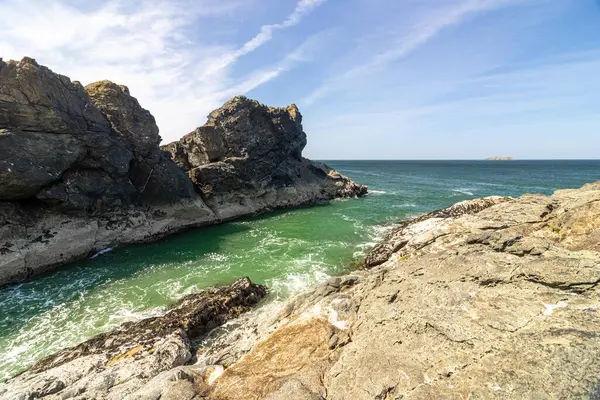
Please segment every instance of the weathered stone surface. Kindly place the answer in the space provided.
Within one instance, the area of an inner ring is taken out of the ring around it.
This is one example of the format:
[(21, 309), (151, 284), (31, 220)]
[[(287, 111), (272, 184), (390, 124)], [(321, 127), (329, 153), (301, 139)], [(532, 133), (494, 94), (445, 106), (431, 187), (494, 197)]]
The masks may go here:
[(64, 134), (80, 134), (86, 132), (104, 133), (109, 129), (109, 124), (97, 108), (93, 106), (83, 86), (76, 82), (71, 82), (69, 78), (55, 73), (30, 58), (26, 57), (19, 62), (15, 61), (4, 62), (0, 60), (0, 128), (10, 128), (22, 131), (31, 131)]
[[(365, 267), (371, 268), (384, 263), (395, 253), (400, 257), (418, 250), (415, 246), (409, 245), (414, 238), (424, 234), (427, 235), (432, 225), (447, 224), (456, 218), (466, 214), (474, 214), (479, 212), (494, 205), (511, 200), (510, 198), (506, 197), (493, 196), (493, 197), (463, 201), (446, 208), (428, 213), (413, 219), (396, 224), (382, 243), (376, 245), (367, 255), (365, 259)], [(429, 243), (425, 240), (419, 240), (417, 247)]]
[[(107, 81), (91, 84), (86, 88), (37, 64), (34, 60), (26, 58), (19, 62), (0, 63), (0, 182), (0, 199), (13, 201), (36, 198), (42, 205), (68, 212), (102, 212), (134, 204), (175, 202), (181, 198), (195, 198), (191, 183), (158, 148), (160, 139), (154, 119), (129, 93), (127, 89)], [(156, 186), (161, 188), (165, 194), (155, 201)], [(169, 171), (168, 176), (152, 173), (156, 169)]]
[[(32, 370), (3, 386), (5, 398), (22, 379), (33, 379), (41, 390), (66, 398), (117, 398), (102, 388), (117, 382), (121, 398), (158, 398), (169, 395), (200, 399), (487, 399), (543, 399), (588, 398), (597, 391), (600, 372), (599, 315), (600, 251), (598, 247), (600, 224), (600, 182), (575, 190), (560, 190), (552, 196), (527, 195), (517, 199), (497, 198), (468, 201), (400, 224), (387, 240), (407, 242), (381, 265), (333, 279), (286, 302), (269, 304), (242, 316), (231, 325), (217, 329), (188, 356), (185, 344), (175, 335), (165, 339), (167, 365), (174, 365), (150, 379), (129, 376), (124, 368), (110, 377), (90, 372), (86, 392), (75, 391), (70, 379), (107, 362), (87, 353), (74, 360), (42, 372)], [(138, 350), (129, 347), (119, 354), (117, 365), (137, 356)], [(54, 378), (43, 379), (51, 370)]]
[[(68, 168), (78, 160), (83, 158), (86, 152), (85, 145), (80, 141), (69, 135), (59, 135), (31, 132), (16, 132), (0, 128), (0, 200), (12, 200), (25, 199), (35, 196), (44, 186), (57, 181)], [(58, 158), (57, 154), (62, 154)]]
[(0, 228), (0, 284), (26, 278), (114, 245), (149, 241), (189, 227), (201, 226), (277, 208), (325, 201), (331, 198), (364, 194), (366, 189), (322, 165), (316, 165), (300, 156), (307, 139), (301, 125), (301, 117), (296, 107), (270, 108), (243, 97), (236, 97), (211, 114), (207, 124), (168, 148), (170, 152), (161, 151), (159, 131), (154, 119), (129, 92), (127, 88), (108, 81), (95, 82), (85, 87), (38, 64), (33, 59), (25, 58), (20, 62), (0, 60), (0, 201), (11, 202), (12, 207), (0, 207), (0, 219), (12, 219), (5, 212), (30, 215), (25, 225), (14, 221)]
[(162, 317), (151, 318), (124, 325), (121, 329), (100, 335), (75, 347), (61, 351), (39, 362), (28, 371), (0, 386), (0, 399), (40, 398), (81, 399), (122, 399), (126, 397), (137, 399), (155, 398), (188, 399), (195, 398), (199, 385), (193, 385), (194, 379), (201, 379), (202, 373), (197, 367), (182, 368), (192, 360), (193, 352), (192, 342), (216, 327), (248, 310), (262, 299), (267, 292), (263, 286), (252, 284), (246, 277), (228, 286), (210, 289), (184, 297), (174, 308)]
[(228, 219), (240, 214), (249, 214), (271, 208), (283, 207), (329, 200), (336, 197), (350, 197), (366, 194), (366, 187), (358, 185), (325, 165), (302, 158), (302, 151), (306, 144), (306, 135), (302, 127), (302, 116), (295, 105), (284, 107), (268, 107), (243, 96), (236, 96), (209, 115), (208, 122), (180, 140), (163, 147), (181, 168), (187, 171), (198, 192), (221, 219)]
[(153, 117), (148, 110), (143, 109), (135, 98), (131, 96), (127, 87), (105, 80), (86, 85), (85, 89), (90, 98), (103, 115), (109, 122), (114, 133), (124, 138), (126, 142), (131, 144), (132, 150), (139, 156), (145, 156), (156, 150), (160, 142), (159, 130)]

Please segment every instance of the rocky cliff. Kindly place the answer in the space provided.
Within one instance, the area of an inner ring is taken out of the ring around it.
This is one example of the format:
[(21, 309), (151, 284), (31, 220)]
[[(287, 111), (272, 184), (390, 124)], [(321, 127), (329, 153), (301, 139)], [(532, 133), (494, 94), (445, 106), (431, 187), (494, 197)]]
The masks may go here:
[[(597, 398), (600, 391), (599, 297), (600, 270), (600, 182), (575, 190), (561, 190), (551, 196), (527, 195), (517, 199), (497, 197), (468, 201), (395, 225), (384, 242), (367, 257), (367, 269), (333, 279), (283, 304), (272, 303), (246, 314), (192, 346), (172, 333), (185, 328), (179, 322), (154, 330), (148, 322), (140, 324), (154, 333), (113, 346), (109, 335), (61, 352), (0, 387), (0, 399), (42, 398), (55, 399), (348, 399), (561, 399)], [(243, 280), (233, 286), (254, 299), (261, 296), (262, 290)], [(144, 337), (150, 337), (159, 355), (172, 354), (160, 365)], [(113, 334), (116, 338), (128, 337), (129, 328), (124, 326), (124, 333)], [(164, 350), (174, 340), (171, 353)], [(229, 308), (216, 307), (227, 315)], [(184, 315), (195, 315), (184, 307)]]
[(167, 146), (171, 153), (159, 149), (160, 137), (154, 118), (131, 96), (127, 87), (104, 81), (93, 83), (85, 87), (36, 63), (33, 59), (25, 58), (20, 62), (0, 60), (0, 284), (22, 279), (118, 244), (152, 240), (184, 228), (217, 223), (224, 220), (277, 208), (326, 201), (339, 196), (363, 195), (367, 189), (323, 166), (300, 157), (307, 139), (301, 124), (301, 116), (295, 105), (285, 109), (269, 108), (242, 97), (236, 97), (211, 114), (208, 123), (177, 143)]
[[(313, 162), (302, 157), (302, 151), (308, 141), (302, 127), (302, 116), (294, 104), (284, 108), (268, 107), (246, 97), (238, 96), (230, 100), (209, 115), (207, 123), (181, 139), (163, 147), (180, 167), (186, 171), (205, 203), (222, 219), (228, 219), (238, 215), (252, 213), (270, 207), (281, 207), (320, 200), (324, 201), (336, 197), (347, 197), (366, 193), (366, 188), (352, 183), (345, 177), (323, 164)], [(323, 185), (324, 180), (333, 184)]]

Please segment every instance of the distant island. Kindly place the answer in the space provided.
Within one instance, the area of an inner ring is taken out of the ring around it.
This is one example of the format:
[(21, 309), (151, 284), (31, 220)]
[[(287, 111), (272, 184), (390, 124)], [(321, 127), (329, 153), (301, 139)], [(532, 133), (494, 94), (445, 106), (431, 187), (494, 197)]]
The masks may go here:
[(510, 161), (515, 159), (513, 157), (503, 156), (493, 156), (495, 157), (490, 157), (485, 159), (485, 160), (500, 161)]

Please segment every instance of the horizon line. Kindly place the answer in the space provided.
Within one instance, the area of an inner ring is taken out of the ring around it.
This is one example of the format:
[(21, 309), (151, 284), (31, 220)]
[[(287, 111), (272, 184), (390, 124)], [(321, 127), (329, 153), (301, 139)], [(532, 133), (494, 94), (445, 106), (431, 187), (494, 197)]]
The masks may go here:
[(517, 161), (600, 161), (600, 158), (592, 159), (594, 158), (559, 158), (555, 159), (537, 158), (523, 158), (507, 160), (493, 160), (482, 158), (459, 158), (453, 159), (449, 158), (447, 159), (443, 158), (437, 159), (433, 158), (411, 159), (360, 159), (338, 158), (314, 158), (314, 160), (319, 161), (493, 161), (499, 163), (505, 162), (506, 163)]

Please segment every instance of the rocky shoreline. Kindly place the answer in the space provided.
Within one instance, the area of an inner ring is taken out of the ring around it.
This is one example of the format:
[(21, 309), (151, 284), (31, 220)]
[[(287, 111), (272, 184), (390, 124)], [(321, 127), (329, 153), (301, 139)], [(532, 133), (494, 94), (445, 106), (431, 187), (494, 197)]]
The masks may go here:
[(0, 61), (0, 285), (25, 279), (117, 245), (152, 241), (187, 228), (208, 225), (275, 209), (329, 201), (335, 198), (365, 195), (367, 189), (321, 163), (317, 163), (301, 157), (306, 141), (301, 115), (295, 104), (284, 108), (268, 107), (242, 96), (235, 97), (211, 113), (207, 123), (176, 142), (159, 148), (161, 139), (154, 118), (131, 96), (127, 87), (107, 81), (100, 81), (83, 87), (80, 83), (58, 74), (27, 57), (20, 61)]
[[(128, 340), (116, 348), (109, 340), (92, 339), (89, 343), (102, 343), (93, 367), (85, 367), (91, 348), (85, 344), (58, 353), (30, 370), (0, 386), (0, 399), (46, 398), (51, 399), (363, 399), (483, 398), (516, 399), (595, 398), (600, 374), (599, 316), (600, 248), (600, 181), (575, 190), (559, 190), (553, 196), (525, 195), (517, 199), (497, 197), (467, 201), (396, 225), (383, 242), (366, 257), (366, 269), (330, 280), (286, 302), (266, 304), (214, 330), (194, 347), (194, 356), (174, 357), (164, 364), (174, 368), (152, 369), (157, 357), (153, 350), (161, 340)], [(253, 304), (265, 291), (245, 280), (235, 284), (254, 294), (243, 306)], [(182, 329), (179, 321), (168, 329)], [(160, 331), (162, 335), (172, 334), (171, 330)]]

